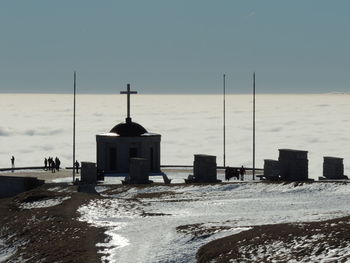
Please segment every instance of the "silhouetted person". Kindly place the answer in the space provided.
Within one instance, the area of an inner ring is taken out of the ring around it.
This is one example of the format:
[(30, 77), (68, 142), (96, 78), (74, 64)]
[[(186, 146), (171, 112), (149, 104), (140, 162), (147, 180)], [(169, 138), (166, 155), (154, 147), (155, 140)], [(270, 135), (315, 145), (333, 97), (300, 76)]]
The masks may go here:
[[(15, 167), (15, 158), (16, 157), (12, 156), (11, 161), (11, 166), (13, 170)], [(14, 172), (14, 170), (11, 171)]]
[(49, 170), (52, 170), (54, 168), (53, 159), (52, 157), (49, 157), (48, 162), (49, 166)]
[(50, 156), (48, 159), (48, 169), (50, 172), (52, 165), (52, 160)]
[(56, 157), (55, 160), (55, 168), (58, 172), (60, 168), (60, 163), (61, 163), (58, 157)]
[(55, 163), (52, 159), (51, 163), (51, 167), (52, 173), (55, 173)]
[(46, 157), (44, 160), (44, 169), (47, 170), (48, 166), (47, 168), (48, 164), (48, 160)]
[[(76, 173), (79, 174), (79, 169), (80, 165), (78, 161), (76, 159), (75, 165)], [(74, 169), (74, 168), (73, 167), (73, 169)]]
[(245, 168), (242, 166), (244, 165), (242, 165), (239, 172), (241, 177), (242, 182), (244, 179), (245, 172)]

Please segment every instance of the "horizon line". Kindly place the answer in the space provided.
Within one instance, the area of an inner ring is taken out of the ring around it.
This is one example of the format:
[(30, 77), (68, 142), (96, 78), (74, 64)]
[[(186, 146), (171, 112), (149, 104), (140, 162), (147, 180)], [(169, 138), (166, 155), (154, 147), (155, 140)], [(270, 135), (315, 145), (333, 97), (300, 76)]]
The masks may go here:
[[(267, 92), (255, 93), (258, 95), (328, 95), (341, 95), (339, 94), (345, 95), (349, 95), (350, 93), (350, 92), (338, 92), (332, 91), (334, 92), (318, 92), (320, 93), (314, 92), (278, 92), (280, 93)], [(63, 93), (55, 92), (16, 92), (1, 92), (0, 90), (0, 94), (14, 95), (18, 94), (25, 95), (71, 95), (74, 93), (61, 92)], [(138, 95), (222, 95), (222, 93), (138, 93)], [(77, 95), (120, 95), (122, 94), (116, 93), (100, 93), (84, 92), (80, 92), (82, 93), (77, 93)], [(251, 95), (252, 93), (243, 92), (241, 93), (226, 93), (226, 95)]]

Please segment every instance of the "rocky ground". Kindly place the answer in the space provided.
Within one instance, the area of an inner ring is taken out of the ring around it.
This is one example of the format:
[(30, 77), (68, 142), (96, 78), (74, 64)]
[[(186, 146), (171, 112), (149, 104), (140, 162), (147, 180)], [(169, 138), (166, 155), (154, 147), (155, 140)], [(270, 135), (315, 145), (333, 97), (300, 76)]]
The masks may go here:
[[(104, 196), (77, 192), (77, 187), (67, 184), (49, 183), (31, 191), (23, 193), (12, 198), (0, 199), (0, 262), (102, 262), (102, 255), (99, 251), (98, 243), (106, 243), (108, 238), (105, 234), (106, 229), (94, 227), (84, 222), (78, 220), (79, 216), (77, 209), (81, 206), (95, 200), (106, 198), (128, 190), (127, 186), (116, 185), (105, 187)], [(201, 247), (197, 253), (197, 262), (350, 262), (350, 216), (321, 222), (296, 223), (254, 226), (247, 226), (247, 230), (234, 235), (212, 241)], [(201, 238), (224, 229), (193, 224), (194, 225), (179, 225), (175, 231), (197, 238)], [(141, 192), (136, 194), (131, 201), (135, 204), (135, 200), (169, 198), (174, 195), (170, 187), (169, 191), (155, 192)], [(142, 214), (142, 216), (155, 216), (148, 214)], [(54, 176), (62, 177), (62, 174)], [(140, 186), (144, 188), (150, 186)], [(66, 176), (70, 176), (68, 172)]]
[(4, 262), (78, 262), (100, 262), (100, 256), (97, 250), (96, 243), (100, 242), (105, 240), (104, 229), (92, 227), (86, 223), (77, 220), (78, 216), (77, 211), (78, 207), (86, 203), (99, 196), (76, 192), (75, 186), (65, 186), (65, 191), (55, 191), (56, 184), (54, 185), (47, 184), (39, 188), (16, 196), (12, 198), (0, 199), (0, 239), (3, 242), (2, 247), (0, 242), (0, 254), (7, 255)]
[(197, 254), (198, 262), (274, 262), (350, 262), (350, 216), (321, 222), (267, 225), (253, 227), (249, 230), (230, 236), (213, 241), (201, 247)]

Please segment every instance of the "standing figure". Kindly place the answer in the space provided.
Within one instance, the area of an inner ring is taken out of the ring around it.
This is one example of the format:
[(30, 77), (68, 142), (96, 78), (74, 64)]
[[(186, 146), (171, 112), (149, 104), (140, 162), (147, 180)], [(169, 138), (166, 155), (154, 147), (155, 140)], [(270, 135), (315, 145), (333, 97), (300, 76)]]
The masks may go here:
[(48, 159), (46, 157), (44, 160), (44, 170), (47, 170), (48, 166), (47, 168), (48, 163)]
[[(16, 157), (12, 156), (11, 161), (11, 165), (12, 169), (15, 168), (15, 158)], [(14, 170), (11, 171), (14, 172)]]
[(50, 156), (48, 159), (48, 169), (50, 172), (52, 165), (52, 160)]
[(52, 157), (51, 164), (51, 169), (52, 173), (55, 173), (55, 163)]
[(55, 159), (55, 167), (54, 168), (58, 171), (59, 171), (60, 165), (60, 161), (57, 156)]
[(57, 158), (57, 164), (56, 162), (57, 171), (59, 171), (61, 162), (59, 158)]
[(245, 168), (242, 166), (244, 165), (242, 165), (239, 172), (241, 177), (242, 182), (244, 179), (245, 172)]
[[(76, 173), (79, 174), (79, 169), (80, 165), (78, 161), (76, 159), (75, 165)], [(74, 169), (74, 168), (73, 167), (73, 169)]]

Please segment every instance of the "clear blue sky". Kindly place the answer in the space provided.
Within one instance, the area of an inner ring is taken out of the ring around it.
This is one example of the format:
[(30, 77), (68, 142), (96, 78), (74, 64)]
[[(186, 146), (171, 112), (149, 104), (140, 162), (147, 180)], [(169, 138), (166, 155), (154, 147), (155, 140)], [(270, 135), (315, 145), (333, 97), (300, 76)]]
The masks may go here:
[(65, 93), (72, 91), (73, 70), (78, 71), (78, 90), (85, 93), (116, 93), (125, 88), (128, 82), (141, 93), (221, 93), (222, 74), (227, 73), (227, 90), (231, 93), (246, 93), (251, 91), (251, 73), (256, 70), (258, 91), (265, 93), (295, 93), (350, 92), (350, 1), (346, 0), (263, 0), (122, 0), (99, 1), (81, 0), (34, 0), (28, 1), (2, 0), (0, 4), (0, 92), (31, 92)]

